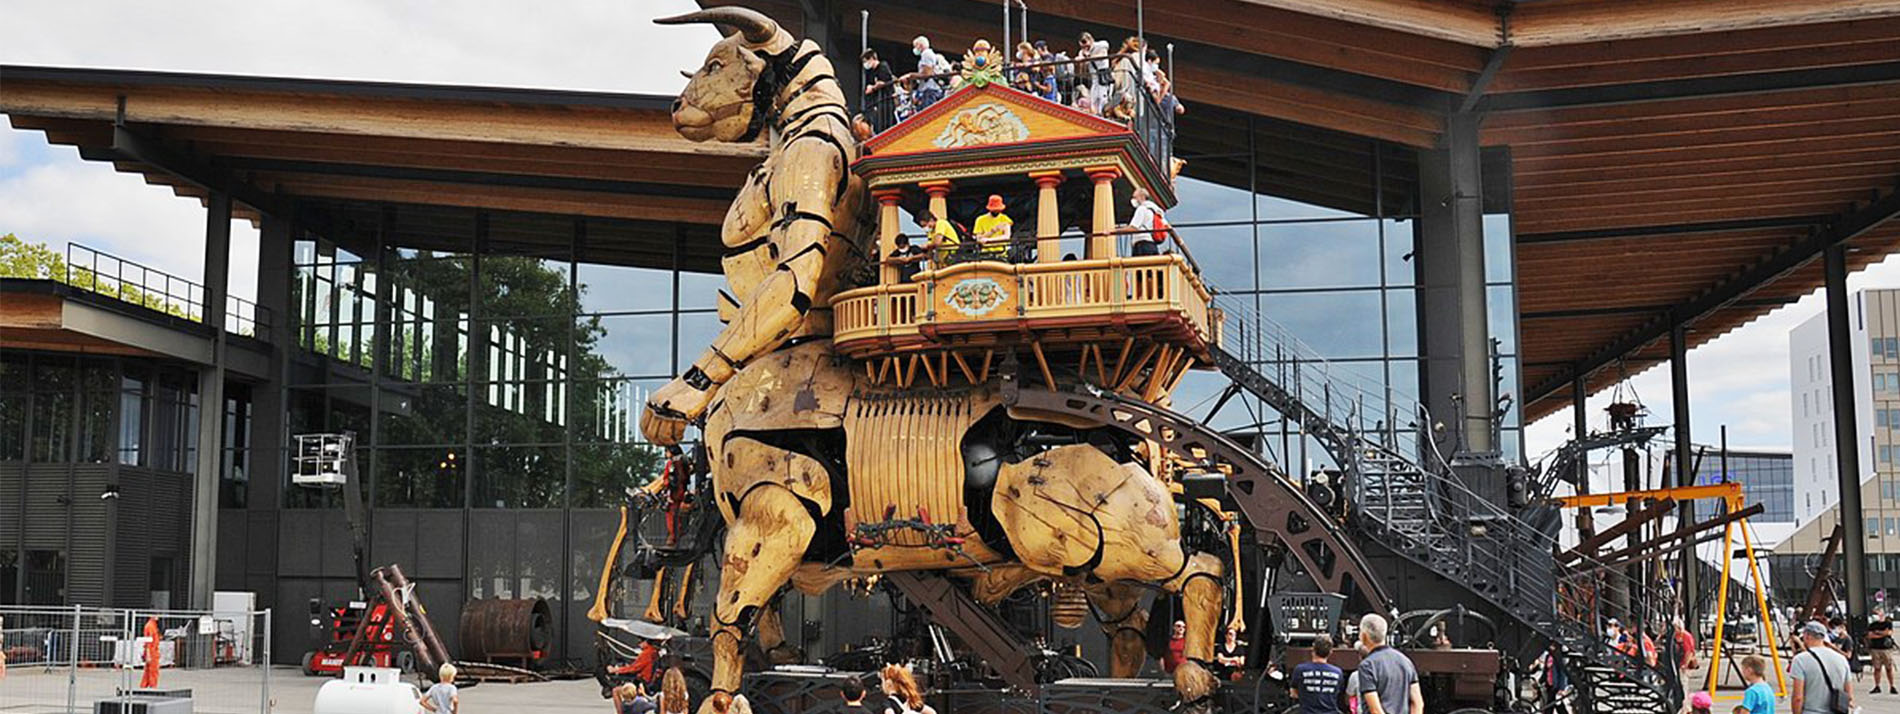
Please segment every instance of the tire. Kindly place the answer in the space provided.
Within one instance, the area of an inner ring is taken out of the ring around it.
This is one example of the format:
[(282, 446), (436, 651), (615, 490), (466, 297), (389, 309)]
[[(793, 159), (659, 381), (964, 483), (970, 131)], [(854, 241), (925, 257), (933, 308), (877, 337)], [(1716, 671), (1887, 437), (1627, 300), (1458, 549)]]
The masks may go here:
[(309, 651), (304, 653), (301, 659), (301, 667), (302, 673), (306, 676), (319, 676), (315, 668), (315, 663), (316, 651)]
[(413, 652), (403, 651), (396, 654), (394, 665), (401, 672), (405, 674), (413, 674), (417, 672), (416, 663), (416, 659)]

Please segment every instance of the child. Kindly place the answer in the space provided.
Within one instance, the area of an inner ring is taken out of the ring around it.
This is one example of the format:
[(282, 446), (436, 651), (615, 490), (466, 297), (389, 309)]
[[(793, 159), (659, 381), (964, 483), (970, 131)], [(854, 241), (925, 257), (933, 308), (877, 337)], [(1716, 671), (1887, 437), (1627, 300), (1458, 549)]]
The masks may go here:
[(1712, 699), (1707, 691), (1697, 691), (1692, 694), (1689, 699), (1689, 710), (1690, 714), (1710, 714), (1713, 704)]
[(1747, 686), (1741, 704), (1734, 708), (1733, 714), (1774, 714), (1776, 704), (1775, 693), (1772, 687), (1765, 682), (1765, 661), (1759, 655), (1749, 655), (1742, 660), (1741, 665), (1742, 674)]
[(420, 702), (422, 708), (434, 714), (459, 714), (459, 699), (457, 695), (457, 688), (453, 683), (458, 670), (451, 664), (445, 663), (438, 669), (438, 681), (425, 692)]

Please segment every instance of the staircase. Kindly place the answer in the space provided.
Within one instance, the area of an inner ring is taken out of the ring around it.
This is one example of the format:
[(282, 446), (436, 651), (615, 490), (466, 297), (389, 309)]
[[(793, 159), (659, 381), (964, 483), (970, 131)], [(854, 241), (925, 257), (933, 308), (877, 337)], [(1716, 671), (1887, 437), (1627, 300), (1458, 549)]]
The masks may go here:
[(1468, 489), (1444, 460), (1409, 456), (1431, 448), (1405, 444), (1412, 434), (1396, 425), (1425, 415), (1416, 401), (1330, 365), (1282, 327), (1252, 312), (1250, 306), (1216, 298), (1222, 313), (1222, 345), (1215, 350), (1215, 365), (1240, 388), (1256, 396), (1317, 440), (1344, 473), (1352, 506), (1349, 523), (1362, 541), (1373, 541), (1463, 587), (1550, 642), (1559, 643), (1585, 710), (1601, 714), (1674, 713), (1663, 674), (1611, 649), (1601, 638), (1598, 622), (1604, 599), (1637, 592), (1621, 573), (1582, 563), (1561, 575), (1554, 558), (1556, 539)]

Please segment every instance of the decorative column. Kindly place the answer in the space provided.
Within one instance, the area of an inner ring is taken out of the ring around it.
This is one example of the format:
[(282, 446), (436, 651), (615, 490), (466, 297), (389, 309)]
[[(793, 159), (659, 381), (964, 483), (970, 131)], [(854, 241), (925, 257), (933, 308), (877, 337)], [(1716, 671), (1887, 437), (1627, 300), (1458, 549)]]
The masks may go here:
[(949, 180), (936, 180), (918, 183), (919, 187), (926, 191), (928, 198), (928, 211), (940, 220), (947, 219), (947, 196), (953, 187)]
[(1060, 261), (1060, 238), (1061, 224), (1057, 199), (1056, 188), (1063, 180), (1062, 172), (1058, 170), (1030, 172), (1029, 177), (1035, 181), (1038, 189), (1037, 238), (1037, 263), (1051, 263)]
[(1087, 243), (1086, 259), (1114, 258), (1116, 252), (1115, 219), (1113, 181), (1120, 177), (1119, 169), (1111, 166), (1086, 168), (1087, 174), (1094, 185), (1094, 194), (1091, 233)]
[[(900, 189), (880, 189), (873, 191), (872, 196), (879, 204), (878, 245), (878, 257), (880, 261), (890, 256), (896, 249), (896, 238), (900, 232), (900, 225), (898, 205), (903, 194)], [(888, 285), (898, 283), (899, 269), (895, 265), (881, 265), (879, 273), (881, 284)]]

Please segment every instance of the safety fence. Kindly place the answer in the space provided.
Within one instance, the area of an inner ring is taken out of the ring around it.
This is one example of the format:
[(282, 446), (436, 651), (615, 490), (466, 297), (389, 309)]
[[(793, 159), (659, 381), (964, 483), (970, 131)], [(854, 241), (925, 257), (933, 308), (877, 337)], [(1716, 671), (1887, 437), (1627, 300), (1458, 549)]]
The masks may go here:
[(191, 699), (190, 710), (199, 714), (257, 714), (270, 712), (270, 611), (184, 611), (71, 607), (0, 606), (0, 652), (5, 652), (5, 668), (0, 670), (0, 712), (31, 714), (93, 712), (97, 702), (117, 700), (129, 705), (150, 696)]

